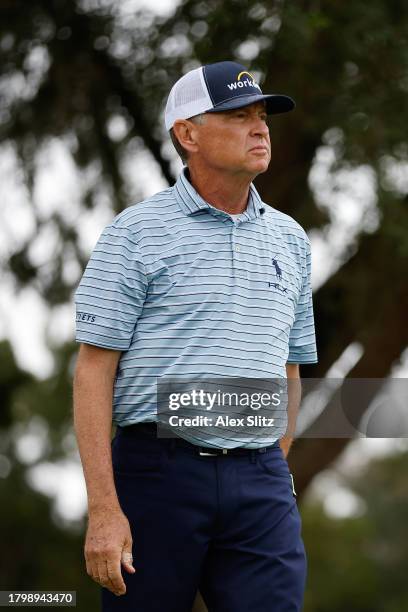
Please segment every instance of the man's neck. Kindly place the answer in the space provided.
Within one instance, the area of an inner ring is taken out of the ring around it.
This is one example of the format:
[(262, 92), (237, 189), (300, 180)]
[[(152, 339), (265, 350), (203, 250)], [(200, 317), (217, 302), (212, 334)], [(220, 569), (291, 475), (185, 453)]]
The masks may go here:
[(244, 212), (247, 206), (250, 184), (253, 178), (248, 175), (224, 174), (220, 174), (209, 170), (201, 171), (197, 171), (193, 168), (188, 168), (186, 172), (187, 177), (195, 189), (203, 199), (216, 208), (231, 214), (238, 214)]

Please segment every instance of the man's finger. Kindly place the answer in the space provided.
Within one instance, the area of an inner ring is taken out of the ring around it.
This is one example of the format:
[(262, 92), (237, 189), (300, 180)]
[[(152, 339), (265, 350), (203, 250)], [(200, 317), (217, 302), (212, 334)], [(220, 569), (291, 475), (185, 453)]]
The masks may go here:
[(136, 570), (133, 566), (133, 556), (131, 550), (125, 548), (122, 552), (121, 558), (121, 562), (128, 573), (135, 573)]
[(120, 568), (120, 563), (119, 559), (106, 559), (107, 572), (113, 587), (115, 594), (121, 595), (126, 593), (126, 586), (123, 580)]
[(94, 581), (99, 582), (99, 576), (96, 562), (94, 561), (88, 561), (87, 564), (87, 571), (90, 576)]
[(99, 576), (97, 566), (97, 560), (95, 556), (95, 555), (89, 553), (89, 551), (85, 550), (84, 555), (86, 563), (86, 567), (87, 573), (94, 581), (99, 582)]
[(87, 559), (86, 561), (86, 570), (88, 575), (91, 576), (92, 576), (92, 573), (91, 564)]
[(97, 563), (98, 581), (100, 585), (110, 589), (112, 585), (111, 582), (109, 575), (108, 575), (106, 563), (105, 559), (101, 558), (97, 560)]

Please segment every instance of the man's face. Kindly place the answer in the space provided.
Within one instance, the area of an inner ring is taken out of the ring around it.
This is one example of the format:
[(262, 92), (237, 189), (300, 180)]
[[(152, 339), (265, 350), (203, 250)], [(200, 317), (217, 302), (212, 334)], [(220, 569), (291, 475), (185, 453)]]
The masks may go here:
[(271, 156), (271, 147), (264, 102), (258, 102), (242, 108), (218, 113), (206, 113), (203, 125), (194, 126), (198, 128), (197, 140), (198, 152), (202, 162), (212, 168), (238, 174), (248, 174), (254, 177), (267, 170)]

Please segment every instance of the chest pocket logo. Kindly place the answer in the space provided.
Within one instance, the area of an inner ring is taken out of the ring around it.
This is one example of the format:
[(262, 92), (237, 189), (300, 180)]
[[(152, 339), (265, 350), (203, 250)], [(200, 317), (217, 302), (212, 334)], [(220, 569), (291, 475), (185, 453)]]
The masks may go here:
[(272, 258), (273, 273), (273, 277), (268, 283), (269, 288), (294, 304), (296, 305), (300, 289), (297, 283), (296, 274), (294, 278), (294, 269), (282, 269), (285, 267), (277, 260), (276, 256)]
[(272, 264), (274, 268), (275, 274), (275, 279), (271, 282), (268, 283), (269, 287), (272, 287), (282, 292), (283, 293), (287, 293), (286, 279), (283, 278), (283, 273), (281, 268), (276, 258), (272, 258)]

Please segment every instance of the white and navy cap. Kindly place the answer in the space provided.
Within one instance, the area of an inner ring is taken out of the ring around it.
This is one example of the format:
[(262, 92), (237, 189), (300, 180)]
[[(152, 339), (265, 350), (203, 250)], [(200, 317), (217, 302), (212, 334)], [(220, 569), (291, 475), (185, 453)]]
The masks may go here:
[(291, 97), (279, 94), (272, 94), (264, 95), (260, 87), (255, 81), (254, 77), (241, 64), (230, 61), (224, 61), (202, 66), (190, 71), (183, 76), (173, 85), (168, 98), (165, 111), (165, 119), (166, 129), (170, 130), (177, 119), (186, 119), (205, 112), (216, 112), (243, 107), (265, 99), (267, 114), (276, 114), (288, 112), (295, 108), (295, 102)]

